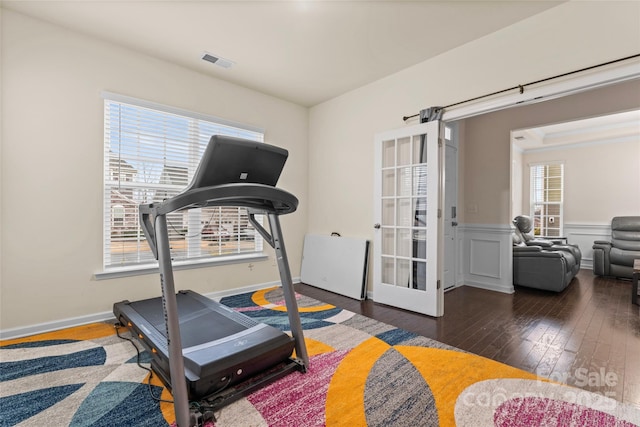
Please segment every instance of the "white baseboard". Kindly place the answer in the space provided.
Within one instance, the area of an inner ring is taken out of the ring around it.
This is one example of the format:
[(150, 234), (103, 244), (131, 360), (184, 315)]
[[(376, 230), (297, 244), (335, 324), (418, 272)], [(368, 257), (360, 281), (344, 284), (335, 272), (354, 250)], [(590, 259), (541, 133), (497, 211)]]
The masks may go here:
[[(220, 291), (211, 292), (203, 295), (211, 299), (215, 300), (219, 300), (225, 297), (244, 293), (253, 292), (264, 289), (276, 286), (280, 286), (281, 282), (279, 281), (272, 281), (274, 282), (269, 282), (251, 285), (243, 287)], [(294, 283), (299, 283), (301, 278), (296, 277), (292, 279)]]
[(516, 291), (512, 285), (506, 286), (490, 282), (482, 282), (469, 280), (463, 285), (466, 286), (482, 289), (499, 292), (503, 293), (510, 294), (514, 293)]
[[(63, 329), (92, 323), (112, 320), (115, 321), (113, 312), (108, 311), (53, 321), (2, 330), (0, 330), (0, 340), (5, 340), (19, 338)], [(212, 292), (203, 295), (211, 299), (218, 300), (224, 297), (249, 292), (253, 292), (258, 290), (280, 285), (280, 281), (250, 285), (244, 287)], [(295, 277), (292, 282), (298, 283), (301, 278)]]
[[(506, 293), (514, 293), (512, 281), (512, 254), (511, 225), (461, 224), (458, 231), (461, 236), (462, 254), (461, 266), (464, 285)], [(568, 237), (568, 242), (579, 246), (582, 253), (581, 269), (591, 270), (593, 266), (593, 242), (597, 240), (609, 240), (611, 235), (610, 223), (564, 223), (564, 235)]]
[(101, 322), (111, 320), (115, 320), (112, 312), (101, 312), (92, 314), (36, 324), (8, 329), (0, 330), (0, 340), (4, 340), (24, 337), (58, 330), (97, 322)]
[[(510, 294), (514, 292), (512, 273), (512, 229), (510, 225), (496, 224), (461, 224), (458, 228), (459, 260), (458, 264), (457, 285), (463, 285)], [(609, 223), (564, 223), (564, 233), (568, 238), (569, 243), (576, 244), (580, 247), (582, 254), (581, 269), (591, 270), (593, 265), (593, 242), (597, 240), (610, 240), (611, 231)], [(372, 291), (368, 291), (367, 298), (373, 299)]]
[[(456, 284), (452, 289), (462, 286), (469, 286), (509, 294), (514, 293), (512, 270), (512, 226), (502, 224), (464, 224), (460, 223), (457, 231), (458, 243), (458, 271), (456, 275)], [(372, 291), (367, 291), (367, 298), (374, 299)]]
[[(458, 265), (457, 286), (468, 286), (510, 294), (514, 292), (512, 273), (512, 229), (511, 225), (471, 224), (460, 224), (458, 228), (459, 260)], [(595, 240), (609, 240), (611, 235), (610, 223), (564, 223), (564, 233), (568, 238), (569, 243), (576, 244), (580, 247), (582, 254), (581, 269), (591, 270), (593, 265), (593, 256), (592, 245)], [(373, 292), (369, 290), (367, 294), (367, 299), (373, 299)]]

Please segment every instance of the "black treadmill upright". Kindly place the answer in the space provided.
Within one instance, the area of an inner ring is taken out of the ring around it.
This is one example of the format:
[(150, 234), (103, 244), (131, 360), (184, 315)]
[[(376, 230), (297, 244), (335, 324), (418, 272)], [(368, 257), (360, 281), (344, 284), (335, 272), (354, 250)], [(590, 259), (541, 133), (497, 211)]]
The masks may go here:
[[(162, 292), (162, 297), (133, 302), (125, 301), (114, 304), (114, 314), (119, 321), (129, 326), (152, 354), (152, 368), (172, 390), (177, 426), (184, 427), (196, 424), (189, 410), (189, 400), (197, 400), (231, 385), (241, 382), (255, 374), (289, 360), (282, 369), (287, 372), (295, 365), (305, 371), (309, 361), (278, 216), (296, 211), (298, 200), (292, 194), (275, 187), (288, 155), (287, 150), (266, 144), (226, 136), (214, 135), (207, 146), (190, 186), (183, 192), (160, 203), (139, 205), (139, 216), (146, 239), (159, 264)], [(275, 249), (292, 337), (270, 326), (256, 322), (252, 319), (192, 291), (180, 291), (176, 296), (166, 217), (169, 213), (181, 210), (209, 206), (230, 206), (247, 208), (250, 222), (266, 241)], [(255, 214), (266, 214), (269, 223), (270, 233), (256, 221)], [(290, 358), (295, 347), (297, 360)]]

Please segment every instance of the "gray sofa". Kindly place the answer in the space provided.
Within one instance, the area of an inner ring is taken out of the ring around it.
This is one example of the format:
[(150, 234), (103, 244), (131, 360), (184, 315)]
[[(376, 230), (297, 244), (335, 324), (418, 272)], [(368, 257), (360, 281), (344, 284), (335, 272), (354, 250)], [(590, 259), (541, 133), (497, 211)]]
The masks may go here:
[(557, 250), (546, 250), (539, 246), (528, 246), (523, 242), (518, 243), (514, 239), (513, 254), (513, 281), (514, 285), (522, 286), (539, 289), (560, 292), (566, 288), (574, 277), (577, 271), (575, 258), (569, 252)]
[(516, 227), (515, 232), (528, 246), (539, 246), (546, 250), (557, 250), (569, 252), (575, 260), (574, 271), (573, 270), (574, 275), (577, 274), (580, 268), (582, 256), (581, 251), (578, 245), (566, 243), (563, 243), (564, 239), (545, 238), (539, 236), (535, 236), (532, 234), (533, 224), (529, 216), (520, 215), (515, 217), (513, 221), (514, 226)]
[(622, 216), (620, 217), (613, 217), (611, 225), (611, 241), (595, 241), (593, 247), (593, 271), (594, 275), (628, 278), (632, 278), (634, 259), (640, 259), (640, 216)]
[(573, 245), (561, 245), (545, 239), (536, 239), (529, 235), (530, 227), (530, 221), (528, 217), (520, 216), (515, 218), (513, 222), (515, 227), (513, 234), (513, 281), (514, 285), (522, 286), (556, 292), (560, 292), (566, 288), (578, 272), (580, 267), (581, 254), (579, 248)]

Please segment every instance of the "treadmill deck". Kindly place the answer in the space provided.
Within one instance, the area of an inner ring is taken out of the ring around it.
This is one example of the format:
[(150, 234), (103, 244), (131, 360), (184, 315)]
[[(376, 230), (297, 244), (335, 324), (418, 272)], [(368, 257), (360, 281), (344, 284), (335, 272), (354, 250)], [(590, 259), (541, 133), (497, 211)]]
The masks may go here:
[[(178, 306), (180, 332), (189, 400), (196, 400), (208, 396), (247, 379), (254, 375), (288, 359), (293, 352), (294, 340), (287, 334), (271, 326), (260, 323), (217, 302), (191, 291), (181, 291), (176, 295)], [(130, 327), (152, 356), (152, 367), (170, 389), (171, 383), (164, 313), (161, 297), (131, 302), (125, 301), (114, 304), (114, 314), (121, 323)]]

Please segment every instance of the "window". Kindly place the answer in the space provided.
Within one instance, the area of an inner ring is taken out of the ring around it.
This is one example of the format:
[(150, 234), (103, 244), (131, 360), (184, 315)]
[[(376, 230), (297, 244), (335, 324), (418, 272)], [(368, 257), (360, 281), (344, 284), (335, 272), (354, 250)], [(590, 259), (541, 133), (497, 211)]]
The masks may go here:
[(533, 221), (534, 233), (536, 235), (556, 237), (562, 236), (563, 228), (563, 163), (544, 163), (530, 166), (531, 197), (530, 214)]
[(123, 205), (114, 205), (112, 208), (111, 218), (112, 220), (112, 230), (114, 230), (118, 228), (118, 227), (122, 227), (124, 223), (125, 213), (126, 211)]
[[(263, 142), (263, 134), (260, 130), (235, 126), (221, 120), (110, 94), (105, 96), (104, 197), (104, 245), (103, 264), (105, 271), (122, 267), (134, 267), (156, 266), (156, 261), (145, 240), (138, 218), (138, 205), (160, 202), (181, 192), (190, 182), (212, 134), (228, 135)], [(244, 208), (212, 207), (170, 213), (167, 218), (172, 256), (175, 262), (198, 262), (254, 253), (262, 252), (262, 239), (249, 224), (247, 212)]]

